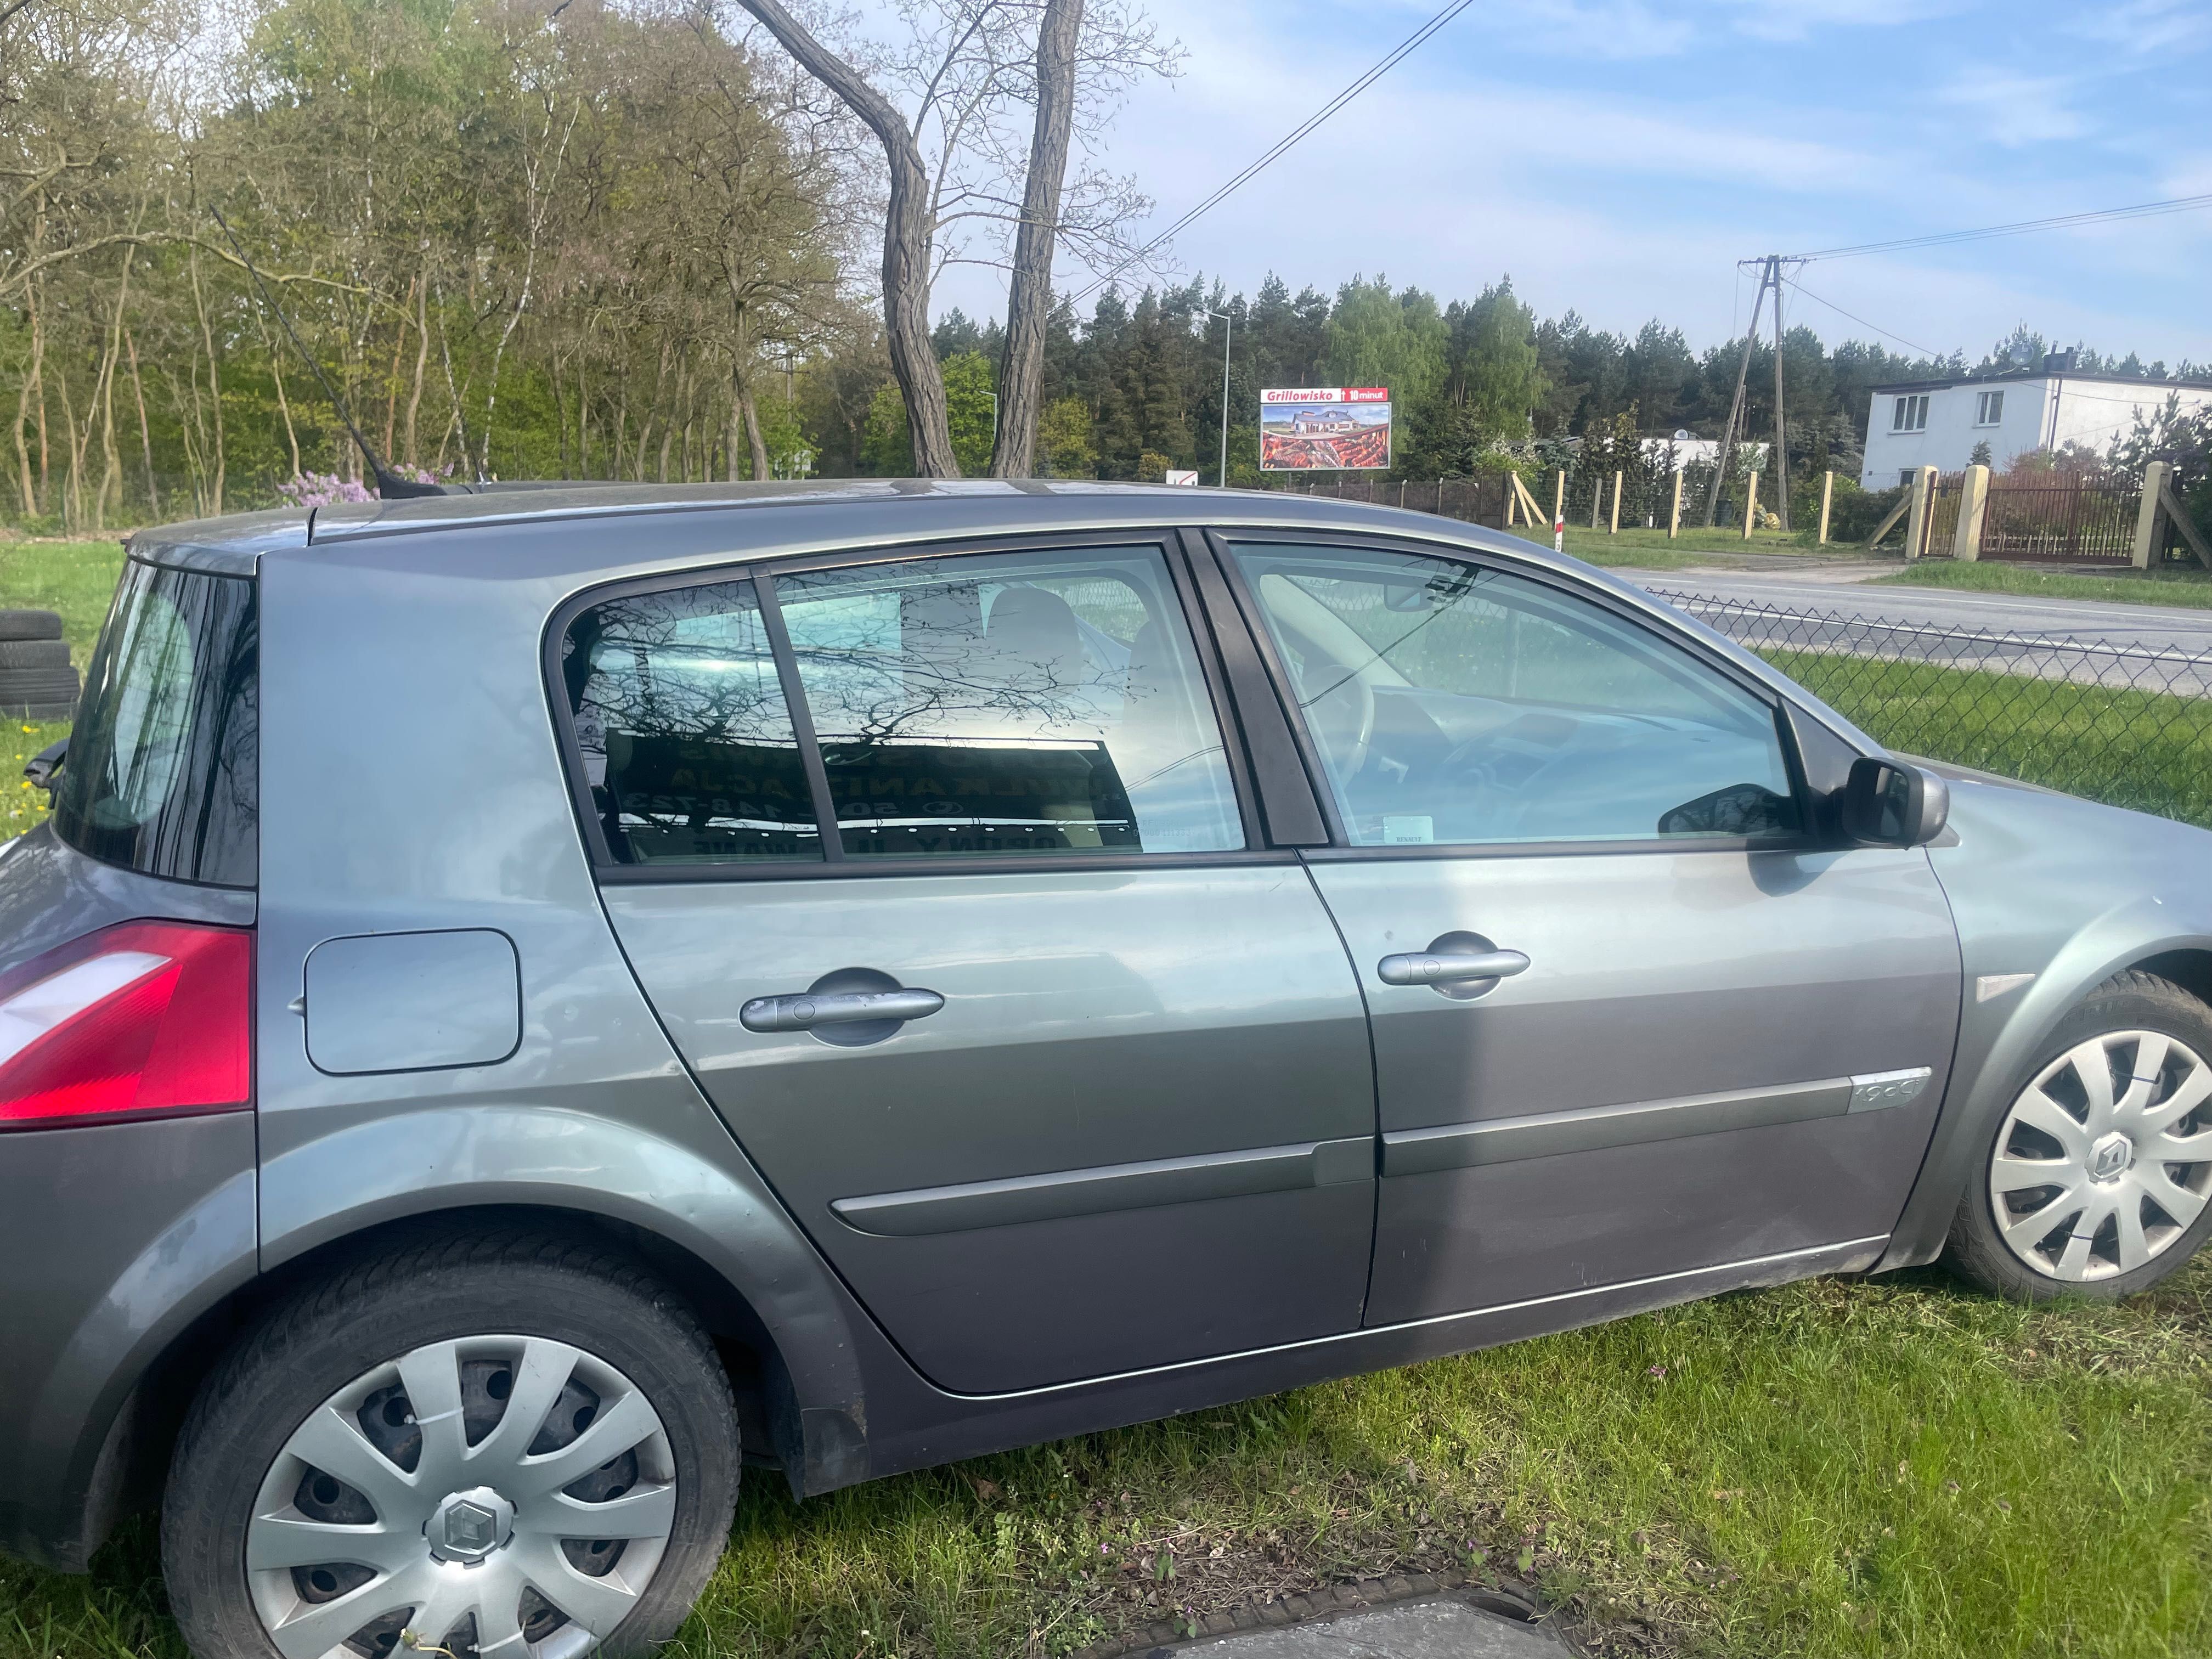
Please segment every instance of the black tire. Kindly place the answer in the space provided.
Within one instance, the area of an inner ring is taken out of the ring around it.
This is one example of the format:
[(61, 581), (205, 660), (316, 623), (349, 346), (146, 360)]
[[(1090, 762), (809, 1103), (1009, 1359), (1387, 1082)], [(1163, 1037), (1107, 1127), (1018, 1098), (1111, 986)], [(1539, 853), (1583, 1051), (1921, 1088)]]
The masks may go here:
[(711, 1343), (686, 1305), (659, 1280), (626, 1256), (595, 1243), (520, 1231), (476, 1232), (408, 1245), (362, 1261), (282, 1304), (235, 1345), (201, 1387), (179, 1437), (164, 1491), (161, 1542), (169, 1602), (196, 1659), (282, 1659), (252, 1601), (245, 1571), (247, 1523), (261, 1483), (298, 1425), (348, 1382), (423, 1344), (489, 1333), (550, 1338), (595, 1353), (633, 1380), (659, 1413), (676, 1464), (677, 1505), (665, 1551), (635, 1607), (597, 1652), (631, 1655), (665, 1642), (683, 1622), (722, 1553), (734, 1507), (741, 1461), (737, 1420), (726, 1376)]
[[(2207, 1204), (2177, 1238), (2136, 1270), (2087, 1280), (2066, 1280), (2035, 1270), (2012, 1251), (2002, 1235), (1990, 1187), (1990, 1168), (2008, 1124), (2002, 1109), (1983, 1139), (1947, 1242), (1944, 1261), (1960, 1276), (1985, 1291), (2015, 1301), (2042, 1302), (2068, 1297), (2113, 1302), (2147, 1290), (2180, 1269), (2212, 1234), (2212, 1204)], [(2176, 984), (2148, 974), (2130, 970), (2105, 981), (2060, 1022), (2033, 1060), (2013, 1083), (2007, 1106), (2051, 1065), (2074, 1047), (2103, 1033), (2139, 1030), (2162, 1033), (2212, 1062), (2212, 1008)], [(2212, 1133), (2212, 1105), (2199, 1108), (2191, 1118)]]
[(49, 702), (75, 698), (80, 687), (75, 672), (65, 668), (58, 672), (46, 669), (0, 671), (0, 702)]
[(58, 612), (46, 610), (0, 610), (0, 641), (60, 640), (63, 636), (62, 619)]
[(0, 672), (27, 670), (70, 671), (70, 650), (66, 641), (58, 639), (40, 639), (26, 641), (0, 640)]

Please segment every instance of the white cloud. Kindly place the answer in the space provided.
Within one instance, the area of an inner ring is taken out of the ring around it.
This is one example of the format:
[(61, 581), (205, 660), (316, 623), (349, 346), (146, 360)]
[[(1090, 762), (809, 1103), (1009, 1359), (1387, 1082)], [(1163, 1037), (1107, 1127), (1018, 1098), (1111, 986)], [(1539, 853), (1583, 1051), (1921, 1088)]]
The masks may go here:
[(2212, 13), (2201, 0), (2130, 0), (2128, 3), (2084, 10), (2072, 25), (2076, 33), (2087, 39), (2120, 46), (2137, 55), (2180, 55), (2212, 45)]
[(2011, 149), (2080, 138), (2094, 131), (2092, 121), (2075, 106), (2074, 99), (2083, 83), (2076, 76), (2024, 75), (2000, 70), (1978, 70), (1960, 75), (1939, 89), (1936, 96), (1945, 104), (1967, 112), (1979, 122), (1981, 137)]
[[(1656, 314), (1705, 347), (1741, 325), (1735, 261), (1750, 253), (1862, 242), (2212, 190), (2212, 150), (2164, 142), (2135, 155), (2131, 117), (2167, 70), (2137, 86), (2107, 63), (2080, 79), (2004, 69), (1929, 85), (1923, 69), (2029, 51), (2057, 62), (2053, 22), (1971, 53), (1957, 48), (1987, 35), (1987, 19), (1933, 23), (1927, 50), (1896, 64), (1893, 41), (1845, 23), (1899, 17), (1900, 0), (1788, 0), (1784, 15), (1832, 33), (1802, 48), (1730, 33), (1753, 9), (1741, 0), (1691, 13), (1711, 39), (1692, 52), (1623, 66), (1577, 32), (1528, 32), (1534, 20), (1564, 15), (1543, 0), (1504, 0), (1504, 13), (1470, 11), (1351, 107), (1176, 240), (1176, 269), (1216, 275), (1249, 295), (1269, 270), (1327, 291), (1358, 272), (1467, 298), (1506, 271), (1542, 315), (1575, 308), (1597, 326), (1632, 331)], [(2017, 320), (2109, 350), (2212, 359), (2212, 326), (2197, 291), (2212, 253), (2212, 212), (1817, 266), (1805, 273), (1814, 289), (1875, 324), (1932, 347), (1978, 353)], [(1139, 89), (1103, 147), (1106, 164), (1136, 173), (1159, 203), (1150, 225), (1161, 229), (1328, 99), (1441, 3), (1419, 0), (1353, 14), (1335, 0), (1237, 0), (1169, 11), (1152, 3), (1192, 51), (1182, 81)], [(1003, 278), (976, 270), (949, 275), (937, 301), (988, 316), (1003, 311)], [(1833, 341), (1869, 333), (1806, 300), (1789, 313)], [(1089, 275), (1064, 261), (1062, 286), (1083, 286)]]

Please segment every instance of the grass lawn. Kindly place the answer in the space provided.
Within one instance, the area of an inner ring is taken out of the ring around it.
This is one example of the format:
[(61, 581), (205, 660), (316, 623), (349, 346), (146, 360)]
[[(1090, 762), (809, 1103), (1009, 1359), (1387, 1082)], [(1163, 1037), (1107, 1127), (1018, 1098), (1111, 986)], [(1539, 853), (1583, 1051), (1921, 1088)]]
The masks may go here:
[[(2060, 1656), (2160, 1659), (2212, 1650), (2212, 1265), (2202, 1260), (2163, 1291), (2123, 1306), (2028, 1310), (1966, 1293), (1933, 1273), (1743, 1293), (1587, 1330), (889, 1480), (795, 1506), (774, 1476), (750, 1476), (724, 1561), (674, 1650), (684, 1659), (915, 1654), (971, 1659), (1062, 1652), (1186, 1608), (1204, 1613), (1325, 1582), (1455, 1565), (1532, 1578), (1566, 1607), (1598, 1651), (1757, 1656)], [(104, 1551), (89, 1579), (0, 1565), (0, 1651), (11, 1659), (99, 1659), (179, 1655), (143, 1525)]]
[[(1453, 1566), (1537, 1583), (1601, 1653), (1735, 1656), (2156, 1659), (2212, 1653), (2212, 1257), (2124, 1306), (2021, 1308), (1969, 1293), (1936, 1271), (1741, 1293), (1589, 1329), (870, 1485), (799, 1505), (771, 1474), (750, 1477), (724, 1561), (674, 1650), (683, 1659), (1056, 1655), (1184, 1611), (1197, 1616), (1332, 1582)], [(2046, 781), (2117, 731), (2171, 722), (2113, 774), (2071, 783), (2212, 822), (2212, 738), (2176, 700), (1810, 654), (1777, 659), (1887, 742)], [(183, 1650), (163, 1611), (150, 1528), (138, 1522), (101, 1553), (90, 1577), (68, 1578), (0, 1562), (0, 1659), (174, 1659)], [(81, 649), (114, 576), (112, 549), (0, 545), (0, 603), (54, 605)]]
[(2194, 566), (2181, 568), (2092, 574), (2057, 571), (2014, 562), (1929, 560), (1911, 563), (1898, 571), (1874, 579), (1878, 583), (1923, 586), (2069, 599), (2212, 609), (2212, 573)]
[(1877, 738), (1893, 748), (2022, 779), (2073, 793), (2212, 827), (2212, 701), (1904, 662), (1767, 648), (1759, 653)]
[[(1756, 531), (1747, 542), (1738, 530), (1685, 527), (1679, 538), (1670, 541), (1663, 529), (1624, 528), (1616, 535), (1570, 524), (1565, 532), (1565, 552), (1594, 565), (1673, 569), (1712, 562), (1712, 554), (1760, 553), (1799, 556), (1847, 556), (1852, 550), (1837, 547), (1814, 548), (1782, 532)], [(1517, 526), (1506, 532), (1548, 548), (1552, 544), (1551, 532)]]
[[(116, 585), (124, 555), (114, 539), (0, 539), (0, 609), (48, 609), (60, 613), (74, 665), (82, 675)], [(17, 718), (0, 720), (0, 841), (31, 829), (46, 817), (47, 796), (21, 778), (22, 766), (32, 756), (69, 733), (69, 722), (26, 722)]]

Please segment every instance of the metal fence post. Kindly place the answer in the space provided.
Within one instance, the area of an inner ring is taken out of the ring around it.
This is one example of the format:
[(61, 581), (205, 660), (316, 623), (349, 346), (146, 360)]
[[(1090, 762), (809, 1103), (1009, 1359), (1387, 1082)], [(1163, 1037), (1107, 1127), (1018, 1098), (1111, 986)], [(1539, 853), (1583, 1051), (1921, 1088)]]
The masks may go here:
[(1953, 549), (1954, 560), (1964, 562), (1978, 562), (1983, 534), (1990, 481), (1990, 467), (1976, 464), (1966, 468), (1963, 475)]
[(2131, 563), (2136, 568), (2148, 569), (2155, 553), (2161, 495), (2172, 470), (2170, 463), (2154, 460), (2146, 466), (2131, 550)]
[(1816, 545), (1825, 545), (1828, 542), (1834, 475), (1832, 471), (1824, 471)]

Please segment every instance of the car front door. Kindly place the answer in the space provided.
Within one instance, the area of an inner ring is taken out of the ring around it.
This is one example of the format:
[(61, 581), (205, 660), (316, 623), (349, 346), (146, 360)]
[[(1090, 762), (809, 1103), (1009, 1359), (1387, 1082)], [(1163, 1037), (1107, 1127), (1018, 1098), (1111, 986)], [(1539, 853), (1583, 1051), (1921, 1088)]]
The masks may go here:
[(1789, 720), (1757, 680), (1567, 579), (1413, 549), (1273, 540), (1224, 548), (1334, 796), (1338, 844), (1308, 860), (1362, 975), (1374, 1031), (1383, 1146), (1370, 1324), (1387, 1323), (1878, 1241), (1898, 1216), (1931, 1129), (1956, 1031), (1961, 968), (1949, 910), (1923, 851), (1826, 846), (1808, 832), (1810, 806)]
[(1371, 1249), (1376, 1118), (1363, 1006), (1331, 922), (1293, 852), (1261, 847), (1221, 722), (1214, 665), (1194, 642), (1179, 550), (1126, 538), (1115, 544), (837, 561), (592, 595), (559, 619), (573, 757), (615, 930), (672, 1038), (744, 1148), (875, 1316), (926, 1376), (956, 1392), (1017, 1390), (1356, 1328)]

